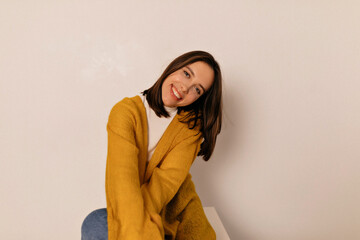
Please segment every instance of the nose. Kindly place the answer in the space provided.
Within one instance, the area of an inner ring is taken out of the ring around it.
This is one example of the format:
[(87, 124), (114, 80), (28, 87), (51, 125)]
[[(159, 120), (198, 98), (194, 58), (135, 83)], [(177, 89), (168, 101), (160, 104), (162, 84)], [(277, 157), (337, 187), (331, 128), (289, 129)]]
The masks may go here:
[(188, 92), (190, 88), (190, 84), (183, 83), (181, 86), (181, 91), (184, 93), (188, 93)]

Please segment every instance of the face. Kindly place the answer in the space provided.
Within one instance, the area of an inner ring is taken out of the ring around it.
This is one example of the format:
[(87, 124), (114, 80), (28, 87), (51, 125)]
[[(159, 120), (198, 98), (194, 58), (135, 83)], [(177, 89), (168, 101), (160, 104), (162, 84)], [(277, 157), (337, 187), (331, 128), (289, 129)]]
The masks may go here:
[(177, 107), (190, 105), (206, 92), (208, 90), (209, 90), (214, 80), (214, 71), (209, 65), (202, 61), (198, 61), (188, 65), (176, 71), (168, 76), (164, 81), (162, 87), (162, 99), (165, 106), (170, 107)]

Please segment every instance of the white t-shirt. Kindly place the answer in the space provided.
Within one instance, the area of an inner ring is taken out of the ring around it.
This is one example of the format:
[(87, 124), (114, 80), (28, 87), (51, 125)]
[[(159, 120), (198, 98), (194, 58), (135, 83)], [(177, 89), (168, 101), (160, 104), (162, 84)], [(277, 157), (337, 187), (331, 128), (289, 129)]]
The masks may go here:
[(151, 107), (149, 105), (144, 95), (139, 95), (141, 98), (145, 107), (146, 111), (148, 127), (148, 161), (150, 160), (153, 154), (158, 143), (166, 129), (176, 114), (177, 112), (177, 108), (175, 107), (172, 108), (164, 106), (165, 110), (169, 113), (170, 117), (166, 118), (167, 117), (158, 117)]

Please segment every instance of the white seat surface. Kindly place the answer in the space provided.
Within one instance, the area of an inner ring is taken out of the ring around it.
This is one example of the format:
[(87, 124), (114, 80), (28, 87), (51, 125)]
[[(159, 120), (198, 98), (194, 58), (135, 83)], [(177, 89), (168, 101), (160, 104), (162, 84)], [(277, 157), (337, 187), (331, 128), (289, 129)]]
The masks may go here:
[(209, 221), (213, 228), (216, 233), (216, 239), (219, 240), (230, 240), (230, 239), (219, 217), (214, 207), (204, 207), (204, 211)]

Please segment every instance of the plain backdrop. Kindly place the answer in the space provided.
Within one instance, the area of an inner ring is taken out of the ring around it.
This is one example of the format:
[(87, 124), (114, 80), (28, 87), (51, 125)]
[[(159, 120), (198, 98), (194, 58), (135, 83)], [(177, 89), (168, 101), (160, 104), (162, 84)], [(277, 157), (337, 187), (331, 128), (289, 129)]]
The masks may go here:
[(134, 96), (152, 85), (172, 59), (185, 52), (193, 50), (205, 50), (213, 54), (222, 67), (224, 81), (223, 86), (224, 120), (215, 151), (209, 163), (197, 158), (191, 170), (196, 187), (204, 206), (214, 206), (232, 240), (355, 240), (360, 239), (360, 47), (360, 1), (309, 0), (299, 1), (271, 0), (182, 0), (166, 1), (64, 0), (60, 1), (38, 0), (0, 0), (0, 239), (13, 240), (23, 239), (34, 240), (80, 239), (80, 227), (85, 216), (92, 210), (106, 206), (104, 185), (107, 148), (106, 124), (111, 107), (125, 97)]

